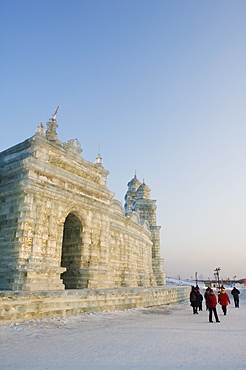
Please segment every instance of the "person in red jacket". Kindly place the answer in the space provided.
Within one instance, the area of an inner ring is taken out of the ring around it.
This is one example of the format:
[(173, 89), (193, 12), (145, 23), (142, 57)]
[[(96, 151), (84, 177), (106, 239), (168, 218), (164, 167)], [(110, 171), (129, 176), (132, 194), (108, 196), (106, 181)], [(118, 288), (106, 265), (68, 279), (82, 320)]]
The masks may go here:
[(208, 294), (206, 296), (206, 304), (209, 310), (209, 322), (213, 322), (212, 319), (212, 313), (214, 313), (214, 315), (216, 322), (220, 322), (218, 316), (216, 308), (217, 303), (217, 299), (212, 289), (209, 289)]
[(230, 304), (230, 300), (228, 295), (225, 290), (221, 289), (221, 291), (218, 297), (218, 301), (222, 307), (222, 310), (224, 314), (225, 316), (227, 312), (227, 306), (229, 302)]

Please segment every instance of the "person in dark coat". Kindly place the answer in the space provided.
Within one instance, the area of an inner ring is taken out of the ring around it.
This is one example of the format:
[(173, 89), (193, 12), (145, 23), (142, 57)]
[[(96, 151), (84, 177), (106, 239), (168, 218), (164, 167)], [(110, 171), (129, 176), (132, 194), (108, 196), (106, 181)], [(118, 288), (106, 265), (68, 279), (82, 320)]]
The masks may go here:
[(192, 285), (192, 289), (190, 293), (190, 302), (193, 309), (193, 314), (198, 314), (197, 310), (200, 305), (200, 298), (198, 293), (195, 287), (193, 286)]
[(232, 296), (233, 295), (235, 307), (239, 308), (239, 297), (240, 291), (235, 287), (234, 287), (231, 292)]
[(216, 322), (220, 322), (218, 316), (216, 308), (217, 303), (217, 299), (212, 289), (209, 289), (209, 291), (207, 295), (206, 296), (206, 303), (209, 310), (209, 322), (213, 322), (212, 319), (212, 315), (214, 312), (214, 315)]
[(200, 292), (198, 285), (197, 284), (196, 288), (195, 288), (198, 294), (199, 300), (200, 300), (199, 307), (199, 311), (202, 311), (202, 305), (203, 297), (201, 293)]
[(227, 313), (227, 307), (229, 302), (230, 304), (230, 300), (228, 295), (224, 289), (221, 289), (220, 293), (218, 297), (218, 303), (222, 306), (222, 310), (225, 316)]
[(209, 292), (210, 288), (208, 287), (207, 287), (204, 294), (205, 302), (206, 306), (206, 310), (208, 310), (207, 301), (206, 303), (206, 298)]

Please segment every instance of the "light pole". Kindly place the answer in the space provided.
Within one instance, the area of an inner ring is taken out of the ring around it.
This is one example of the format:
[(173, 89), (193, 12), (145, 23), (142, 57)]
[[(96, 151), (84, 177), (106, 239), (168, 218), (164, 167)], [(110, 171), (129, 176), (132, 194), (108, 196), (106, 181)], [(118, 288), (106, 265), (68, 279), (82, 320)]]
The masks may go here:
[(216, 272), (215, 274), (214, 272), (215, 283), (214, 288), (216, 286), (217, 276)]
[(197, 272), (195, 272), (195, 276), (196, 286), (198, 281), (197, 278)]
[(218, 285), (220, 288), (220, 284), (219, 273), (221, 269), (220, 267), (216, 268), (214, 271), (216, 272), (214, 274), (216, 279), (216, 275), (218, 280)]

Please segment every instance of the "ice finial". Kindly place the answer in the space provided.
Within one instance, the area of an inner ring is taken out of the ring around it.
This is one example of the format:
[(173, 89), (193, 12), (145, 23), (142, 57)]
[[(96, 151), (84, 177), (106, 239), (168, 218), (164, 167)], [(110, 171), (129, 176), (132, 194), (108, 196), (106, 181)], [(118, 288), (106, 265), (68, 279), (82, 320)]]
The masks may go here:
[(60, 107), (58, 106), (55, 112), (49, 120), (47, 124), (46, 138), (49, 140), (53, 141), (58, 142), (58, 140), (56, 130), (58, 126), (56, 119), (57, 114)]
[(45, 136), (45, 129), (44, 124), (42, 121), (38, 127), (37, 126), (36, 133), (38, 135)]
[(55, 112), (52, 116), (52, 120), (55, 120), (57, 115), (60, 108), (60, 106), (58, 106)]
[(103, 165), (103, 161), (100, 153), (98, 153), (98, 156), (96, 158), (95, 164), (101, 166)]
[(98, 148), (98, 156), (96, 158), (95, 163), (96, 165), (103, 166), (103, 162), (100, 152), (100, 143), (99, 141)]

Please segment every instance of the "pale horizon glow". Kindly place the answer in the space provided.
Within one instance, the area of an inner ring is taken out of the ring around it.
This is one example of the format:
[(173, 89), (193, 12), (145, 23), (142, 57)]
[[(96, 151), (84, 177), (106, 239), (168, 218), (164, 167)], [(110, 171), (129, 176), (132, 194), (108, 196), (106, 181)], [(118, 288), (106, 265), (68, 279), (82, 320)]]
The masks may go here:
[(47, 1), (38, 2), (11, 0), (0, 4), (1, 83), (0, 88), (1, 109), (0, 114), (1, 123), (0, 152), (32, 136), (41, 121), (47, 122), (59, 105), (57, 137), (64, 142), (77, 137), (83, 149), (82, 157), (93, 163), (97, 157), (99, 144), (104, 166), (110, 172), (107, 182), (108, 188), (115, 193), (115, 198), (123, 203), (128, 184), (137, 170), (137, 177), (151, 188), (151, 198), (157, 200), (157, 224), (161, 226), (161, 254), (165, 261), (164, 270), (168, 276), (180, 276), (184, 279), (194, 277), (195, 272), (206, 278), (213, 278), (214, 268), (221, 267), (221, 278), (246, 278), (245, 264), (246, 260), (246, 211), (245, 141), (246, 133), (245, 105), (246, 87), (246, 2), (241, 0), (233, 1), (224, 0), (200, 2), (193, 0), (158, 0), (154, 1), (142, 0)]

